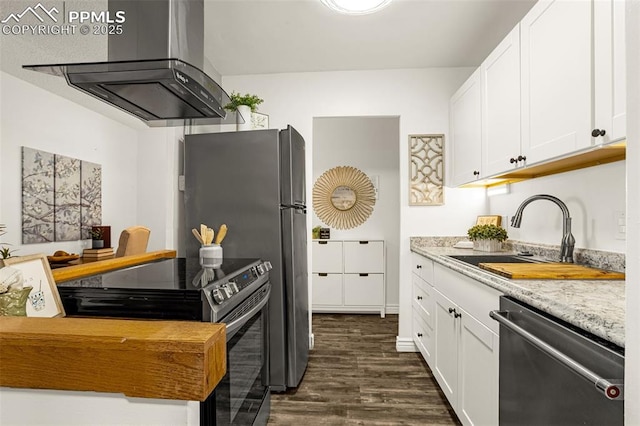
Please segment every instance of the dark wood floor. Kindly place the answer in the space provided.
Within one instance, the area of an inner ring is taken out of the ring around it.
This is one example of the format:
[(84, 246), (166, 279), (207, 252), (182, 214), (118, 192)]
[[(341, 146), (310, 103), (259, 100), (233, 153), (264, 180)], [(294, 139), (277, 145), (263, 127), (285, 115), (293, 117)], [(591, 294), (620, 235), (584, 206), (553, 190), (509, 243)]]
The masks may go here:
[(304, 426), (329, 425), (454, 425), (460, 424), (434, 379), (429, 368), (418, 353), (396, 353), (395, 343), (398, 327), (398, 315), (389, 315), (385, 318), (372, 315), (313, 314), (313, 331), (315, 338), (315, 347), (311, 352), (308, 366), (301, 384), (298, 388), (282, 393), (272, 393), (272, 404), (269, 425), (300, 425)]

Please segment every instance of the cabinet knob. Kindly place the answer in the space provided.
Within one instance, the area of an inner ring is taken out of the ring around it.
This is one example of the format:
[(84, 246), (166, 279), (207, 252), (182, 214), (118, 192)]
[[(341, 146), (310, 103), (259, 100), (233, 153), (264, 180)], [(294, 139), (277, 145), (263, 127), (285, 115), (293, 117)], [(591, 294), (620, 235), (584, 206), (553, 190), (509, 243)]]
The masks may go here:
[(475, 176), (479, 176), (480, 174), (480, 172), (478, 171), (473, 171), (473, 175)]
[(526, 161), (526, 156), (519, 155), (517, 158), (517, 161)]
[(592, 137), (605, 136), (606, 132), (604, 129), (594, 129), (591, 134), (592, 134)]
[(422, 265), (417, 265), (416, 267), (417, 269), (421, 269), (422, 267)]
[(450, 307), (449, 309), (448, 307), (448, 312), (451, 313), (457, 312), (456, 311), (455, 309)]
[(422, 300), (423, 299), (422, 296), (417, 296), (417, 300)]
[(455, 312), (455, 311), (454, 309), (455, 314), (454, 312), (454, 318), (458, 318), (462, 316), (462, 314), (460, 313)]
[(423, 336), (422, 333), (417, 333), (418, 338), (419, 337), (422, 337)]
[(517, 163), (518, 160), (517, 159), (512, 157), (511, 159), (510, 157), (510, 163), (512, 164)]

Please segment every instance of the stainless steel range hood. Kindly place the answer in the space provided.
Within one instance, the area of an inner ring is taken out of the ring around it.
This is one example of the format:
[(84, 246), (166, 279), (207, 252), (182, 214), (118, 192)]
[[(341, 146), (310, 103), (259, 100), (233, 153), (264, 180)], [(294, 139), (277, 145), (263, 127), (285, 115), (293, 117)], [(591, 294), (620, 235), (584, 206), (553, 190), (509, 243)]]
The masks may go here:
[(227, 116), (223, 106), (230, 101), (228, 94), (211, 78), (203, 72), (204, 5), (203, 0), (109, 0), (109, 12), (123, 11), (125, 18), (120, 35), (108, 35), (108, 62), (36, 65), (24, 65), (23, 68), (65, 77), (69, 85), (135, 116), (146, 122), (150, 126), (184, 125), (186, 120), (197, 120), (189, 123), (217, 124)]

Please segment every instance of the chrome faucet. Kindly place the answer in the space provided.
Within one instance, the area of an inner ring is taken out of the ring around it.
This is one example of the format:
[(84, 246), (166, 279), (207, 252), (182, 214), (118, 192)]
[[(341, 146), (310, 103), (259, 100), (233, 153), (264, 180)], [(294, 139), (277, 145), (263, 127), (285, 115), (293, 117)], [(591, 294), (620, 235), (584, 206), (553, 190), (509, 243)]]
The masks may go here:
[(560, 251), (561, 251), (561, 262), (573, 263), (573, 253), (575, 242), (575, 240), (571, 232), (571, 218), (566, 204), (556, 197), (545, 194), (538, 194), (525, 199), (518, 208), (511, 220), (511, 226), (515, 228), (520, 228), (523, 210), (527, 205), (536, 200), (548, 200), (554, 202), (561, 209), (563, 216), (563, 234)]

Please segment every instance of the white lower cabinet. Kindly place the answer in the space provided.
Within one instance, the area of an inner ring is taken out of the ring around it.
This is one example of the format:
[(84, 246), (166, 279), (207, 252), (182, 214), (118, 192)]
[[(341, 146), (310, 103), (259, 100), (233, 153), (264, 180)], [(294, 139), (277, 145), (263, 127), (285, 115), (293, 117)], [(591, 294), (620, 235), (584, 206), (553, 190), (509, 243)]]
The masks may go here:
[(336, 240), (313, 240), (312, 245), (312, 259), (313, 263), (312, 286), (312, 312), (380, 312), (381, 318), (385, 316), (386, 295), (385, 276), (385, 260), (384, 241), (376, 240), (360, 240), (356, 241)]
[(419, 264), (434, 271), (431, 283), (426, 282), (414, 268), (412, 276), (413, 298), (412, 304), (413, 320), (413, 339), (416, 346), (430, 367), (436, 380), (461, 421), (465, 425), (498, 425), (499, 327), (489, 316), (490, 311), (499, 308), (499, 292), (483, 284), (423, 257)]

